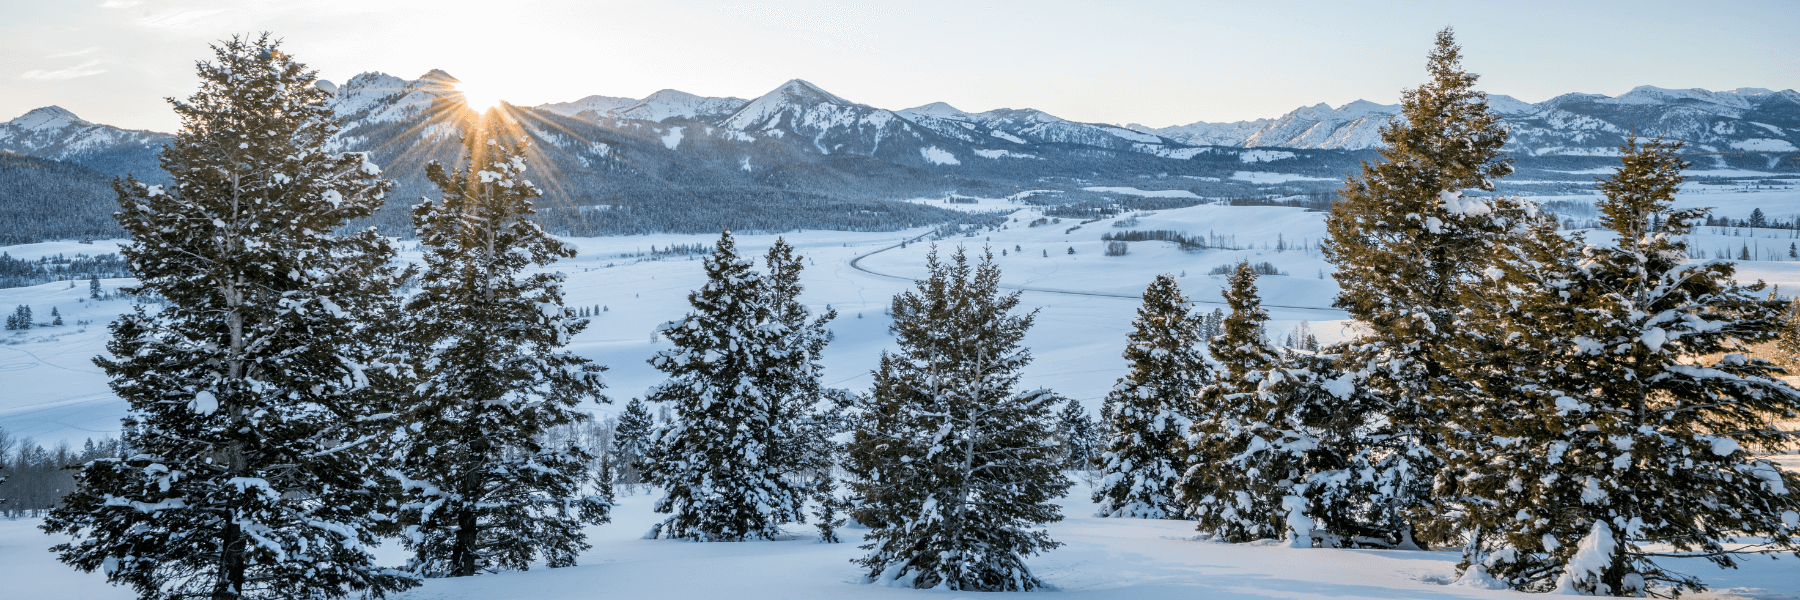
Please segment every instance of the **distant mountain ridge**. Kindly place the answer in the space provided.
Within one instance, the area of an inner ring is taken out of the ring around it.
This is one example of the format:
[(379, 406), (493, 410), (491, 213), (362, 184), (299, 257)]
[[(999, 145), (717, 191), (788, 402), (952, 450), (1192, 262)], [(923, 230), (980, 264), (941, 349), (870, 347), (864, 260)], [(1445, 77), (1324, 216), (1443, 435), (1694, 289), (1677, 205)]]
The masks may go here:
[(153, 155), (173, 138), (169, 134), (127, 129), (89, 122), (58, 106), (47, 106), (30, 111), (19, 117), (0, 124), (0, 151), (73, 163), (104, 173), (142, 172), (148, 174), (157, 171), (150, 179), (162, 179)]
[[(796, 78), (752, 99), (705, 97), (669, 89), (638, 99), (598, 95), (535, 107), (505, 106), (505, 114), (529, 138), (533, 173), (547, 193), (540, 212), (558, 231), (588, 234), (731, 229), (892, 228), (955, 220), (960, 213), (904, 200), (952, 195), (1007, 196), (1037, 189), (1031, 202), (1065, 202), (1100, 207), (1172, 195), (1132, 194), (1129, 190), (1182, 191), (1185, 198), (1248, 198), (1327, 193), (1379, 144), (1379, 130), (1398, 116), (1398, 107), (1359, 100), (1336, 108), (1323, 104), (1299, 108), (1278, 118), (1230, 123), (1199, 123), (1158, 129), (1071, 121), (1034, 109), (998, 109), (973, 114), (941, 102), (895, 111), (858, 103)], [(1534, 104), (1495, 94), (1488, 101), (1512, 132), (1509, 150), (1534, 179), (1587, 179), (1568, 174), (1608, 165), (1625, 135), (1665, 135), (1689, 141), (1688, 150), (1703, 168), (1800, 172), (1800, 93), (1746, 88), (1724, 92), (1641, 87), (1616, 98), (1592, 94), (1569, 94)], [(412, 80), (371, 71), (338, 85), (320, 82), (343, 126), (328, 144), (333, 151), (369, 152), (399, 184), (376, 224), (399, 235), (411, 231), (404, 207), (435, 192), (422, 177), (427, 162), (458, 160), (462, 125), (471, 117), (453, 76), (436, 69)], [(0, 150), (83, 165), (104, 175), (136, 174), (140, 179), (163, 180), (154, 156), (170, 136), (93, 124), (57, 107), (45, 107), (0, 125)]]
[[(1706, 152), (1793, 152), (1800, 147), (1800, 92), (1745, 88), (1718, 92), (1700, 89), (1680, 90), (1641, 86), (1615, 98), (1597, 94), (1566, 94), (1538, 103), (1527, 103), (1505, 95), (1489, 95), (1489, 104), (1512, 130), (1507, 150), (1531, 156), (1562, 155), (1614, 156), (1627, 135), (1664, 136), (1688, 141), (1691, 150)], [(1130, 125), (1131, 129), (1162, 135), (1187, 144), (1323, 149), (1367, 149), (1380, 146), (1379, 128), (1399, 116), (1399, 107), (1359, 100), (1334, 109), (1325, 104), (1299, 108), (1279, 118), (1229, 123), (1200, 123), (1161, 128)]]

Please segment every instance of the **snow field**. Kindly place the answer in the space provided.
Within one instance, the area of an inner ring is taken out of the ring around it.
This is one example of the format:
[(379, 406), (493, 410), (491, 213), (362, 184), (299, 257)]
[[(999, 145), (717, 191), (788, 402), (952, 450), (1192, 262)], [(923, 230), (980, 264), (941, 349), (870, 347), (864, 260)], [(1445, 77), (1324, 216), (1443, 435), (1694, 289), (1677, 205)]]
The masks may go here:
[[(1270, 335), (1283, 336), (1304, 320), (1324, 344), (1350, 337), (1344, 314), (1329, 307), (1338, 287), (1316, 246), (1325, 236), (1324, 213), (1286, 207), (1197, 206), (1136, 215), (1137, 226), (1111, 227), (1131, 214), (1081, 225), (1079, 218), (1028, 228), (1042, 211), (999, 199), (982, 199), (976, 209), (1016, 209), (1003, 229), (936, 241), (945, 259), (961, 244), (974, 252), (991, 246), (1009, 289), (1025, 289), (1021, 309), (1040, 311), (1025, 341), (1036, 360), (1024, 370), (1024, 389), (1043, 387), (1082, 401), (1092, 412), (1127, 366), (1121, 354), (1144, 287), (1158, 274), (1173, 273), (1201, 313), (1222, 307), (1225, 277), (1206, 275), (1213, 268), (1246, 260), (1271, 263), (1288, 275), (1260, 277), (1257, 287), (1271, 315)], [(106, 377), (90, 360), (104, 351), (107, 321), (131, 308), (128, 300), (89, 302), (85, 283), (58, 282), (27, 288), (0, 289), (0, 309), (28, 303), (41, 318), (56, 306), (70, 325), (0, 337), (0, 428), (45, 445), (116, 434), (127, 406), (108, 390)], [(611, 404), (585, 406), (596, 414), (616, 414), (626, 402), (664, 379), (644, 361), (670, 344), (650, 339), (656, 327), (687, 312), (686, 295), (704, 283), (699, 257), (623, 258), (619, 255), (679, 244), (713, 244), (717, 235), (652, 235), (565, 239), (579, 249), (579, 256), (550, 267), (566, 274), (565, 300), (570, 307), (605, 306), (569, 349), (606, 367)], [(807, 259), (802, 300), (816, 313), (833, 306), (840, 314), (830, 327), (837, 335), (824, 354), (826, 386), (866, 390), (880, 350), (894, 348), (884, 312), (892, 295), (910, 287), (909, 278), (923, 275), (928, 242), (889, 248), (930, 232), (923, 228), (898, 232), (807, 231), (783, 234)], [(1694, 245), (1709, 250), (1753, 243), (1770, 260), (1738, 263), (1741, 281), (1761, 279), (1800, 292), (1800, 262), (1787, 262), (1788, 230), (1758, 230), (1755, 238), (1696, 232)], [(1172, 230), (1191, 237), (1226, 236), (1244, 250), (1209, 249), (1188, 253), (1170, 242), (1130, 242), (1127, 256), (1105, 257), (1103, 234), (1129, 230)], [(89, 244), (66, 242), (0, 247), (15, 257), (116, 252), (118, 241)], [(770, 234), (737, 235), (742, 253), (759, 258), (778, 236)], [(1774, 199), (1779, 192), (1719, 195), (1722, 199)], [(409, 241), (401, 259), (417, 262), (421, 257)], [(109, 291), (133, 281), (102, 280)], [(1589, 232), (1590, 240), (1605, 241), (1608, 232)], [(1273, 251), (1279, 240), (1297, 249)], [(80, 319), (94, 322), (84, 328), (73, 324)]]
[[(1088, 487), (1078, 483), (1061, 502), (1064, 521), (1048, 525), (1050, 535), (1066, 545), (1027, 560), (1037, 575), (1058, 588), (1056, 597), (1074, 600), (1131, 600), (1380, 598), (1387, 599), (1531, 598), (1540, 596), (1451, 585), (1459, 553), (1374, 550), (1292, 549), (1278, 542), (1231, 545), (1196, 539), (1191, 521), (1094, 518)], [(653, 491), (620, 497), (611, 523), (586, 529), (594, 548), (581, 555), (575, 567), (427, 581), (422, 587), (393, 597), (397, 600), (452, 600), (638, 598), (679, 599), (806, 599), (983, 598), (988, 594), (900, 589), (861, 584), (861, 568), (849, 562), (863, 554), (857, 546), (865, 529), (840, 529), (846, 544), (817, 544), (811, 525), (789, 525), (789, 540), (715, 544), (639, 538), (663, 516), (650, 510), (659, 493)], [(38, 519), (0, 520), (0, 579), (7, 582), (6, 597), (103, 600), (132, 598), (128, 590), (107, 585), (101, 575), (79, 573), (57, 562), (45, 549), (60, 541), (37, 531)], [(1720, 570), (1701, 560), (1676, 561), (1680, 569), (1700, 574), (1716, 590), (1684, 598), (1780, 600), (1800, 596), (1800, 559), (1751, 560), (1738, 570)], [(392, 542), (375, 550), (383, 564), (402, 564), (407, 554)]]

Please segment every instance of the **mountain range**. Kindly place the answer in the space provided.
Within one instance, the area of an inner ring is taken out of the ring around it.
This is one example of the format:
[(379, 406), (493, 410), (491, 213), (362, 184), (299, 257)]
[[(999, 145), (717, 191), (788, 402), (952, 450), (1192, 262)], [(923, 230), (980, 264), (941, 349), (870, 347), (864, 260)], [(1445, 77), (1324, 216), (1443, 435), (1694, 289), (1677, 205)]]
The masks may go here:
[[(532, 140), (531, 161), (547, 197), (540, 210), (555, 229), (576, 234), (700, 231), (709, 229), (894, 228), (968, 217), (911, 199), (1025, 194), (1031, 202), (1079, 205), (1167, 202), (1169, 195), (1132, 192), (1181, 190), (1198, 197), (1258, 197), (1327, 192), (1379, 146), (1379, 128), (1399, 117), (1398, 107), (1360, 100), (1336, 108), (1323, 104), (1299, 108), (1278, 118), (1157, 128), (1070, 121), (1035, 109), (997, 109), (973, 114), (940, 102), (897, 111), (856, 103), (797, 78), (753, 99), (705, 97), (666, 89), (640, 99), (600, 96), (533, 107), (504, 106), (504, 115)], [(1744, 88), (1722, 92), (1645, 87), (1615, 97), (1571, 93), (1534, 104), (1495, 94), (1488, 101), (1512, 132), (1508, 149), (1535, 178), (1585, 179), (1564, 173), (1606, 166), (1627, 135), (1674, 137), (1688, 142), (1687, 150), (1702, 168), (1800, 172), (1800, 92)], [(376, 225), (406, 233), (405, 205), (433, 192), (421, 176), (428, 161), (454, 161), (460, 151), (459, 132), (470, 115), (450, 74), (435, 69), (415, 80), (367, 72), (339, 85), (321, 82), (344, 125), (331, 142), (333, 150), (370, 152), (400, 186)], [(0, 151), (71, 163), (105, 176), (133, 173), (143, 180), (161, 180), (153, 155), (170, 136), (91, 123), (53, 105), (0, 124)], [(1281, 172), (1283, 177), (1254, 176), (1254, 172)]]
[[(1509, 151), (1530, 156), (1559, 155), (1617, 156), (1617, 147), (1630, 135), (1669, 137), (1686, 141), (1692, 150), (1706, 153), (1753, 152), (1775, 155), (1795, 151), (1800, 143), (1800, 93), (1747, 87), (1719, 92), (1697, 89), (1680, 90), (1641, 86), (1615, 98), (1597, 94), (1564, 94), (1539, 103), (1527, 103), (1505, 95), (1489, 95), (1488, 103), (1510, 128)], [(1279, 118), (1229, 123), (1197, 123), (1160, 129), (1133, 124), (1128, 127), (1190, 144), (1268, 147), (1362, 149), (1379, 147), (1379, 128), (1400, 116), (1400, 107), (1359, 100), (1335, 109), (1325, 104), (1299, 108)]]

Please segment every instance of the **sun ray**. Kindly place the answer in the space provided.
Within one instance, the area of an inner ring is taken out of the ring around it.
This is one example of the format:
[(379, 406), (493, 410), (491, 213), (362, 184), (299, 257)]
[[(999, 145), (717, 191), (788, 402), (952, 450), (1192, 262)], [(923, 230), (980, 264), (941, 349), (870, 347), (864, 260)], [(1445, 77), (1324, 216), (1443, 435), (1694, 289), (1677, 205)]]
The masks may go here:
[(483, 114), (500, 105), (502, 101), (498, 89), (459, 80), (456, 85), (457, 91), (461, 93), (464, 104), (472, 111), (478, 114)]

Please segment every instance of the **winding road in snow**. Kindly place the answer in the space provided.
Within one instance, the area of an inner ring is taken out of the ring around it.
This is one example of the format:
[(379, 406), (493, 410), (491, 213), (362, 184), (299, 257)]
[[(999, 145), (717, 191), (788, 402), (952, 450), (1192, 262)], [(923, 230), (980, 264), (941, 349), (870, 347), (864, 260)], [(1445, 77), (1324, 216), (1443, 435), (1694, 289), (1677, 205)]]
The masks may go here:
[[(1141, 294), (1126, 294), (1088, 291), (1065, 290), (1027, 286), (1000, 284), (1001, 288), (1031, 292), (1082, 296), (1120, 298), (1141, 301)], [(893, 244), (856, 256), (849, 261), (849, 266), (856, 270), (873, 276), (904, 281), (915, 281), (912, 278), (876, 272), (860, 265), (860, 260), (897, 247), (901, 244)], [(1335, 319), (1347, 319), (1349, 314), (1340, 309), (1329, 307), (1303, 306), (1271, 304), (1262, 304), (1267, 308), (1277, 308), (1295, 310), (1316, 311), (1330, 313)], [(1226, 305), (1227, 303), (1219, 301), (1192, 300), (1193, 304), (1209, 304)], [(920, 241), (931, 234), (925, 234), (906, 241), (910, 243)]]

